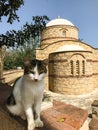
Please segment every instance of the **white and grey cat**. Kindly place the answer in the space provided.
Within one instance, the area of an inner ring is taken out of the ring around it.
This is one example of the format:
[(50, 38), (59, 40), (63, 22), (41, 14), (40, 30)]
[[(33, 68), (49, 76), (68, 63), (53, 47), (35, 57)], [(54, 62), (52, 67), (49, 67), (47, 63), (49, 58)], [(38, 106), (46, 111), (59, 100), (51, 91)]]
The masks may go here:
[(46, 60), (43, 60), (43, 61), (35, 59), (36, 60), (29, 60), (24, 62), (24, 75), (22, 77), (18, 78), (14, 84), (13, 89), (10, 95), (7, 100), (7, 107), (11, 114), (21, 116), (21, 118), (27, 119), (28, 125), (28, 130), (34, 130), (35, 127), (43, 127), (43, 123), (40, 118), (41, 102), (42, 102), (44, 86), (45, 86), (45, 82), (44, 79), (47, 73), (46, 64)]

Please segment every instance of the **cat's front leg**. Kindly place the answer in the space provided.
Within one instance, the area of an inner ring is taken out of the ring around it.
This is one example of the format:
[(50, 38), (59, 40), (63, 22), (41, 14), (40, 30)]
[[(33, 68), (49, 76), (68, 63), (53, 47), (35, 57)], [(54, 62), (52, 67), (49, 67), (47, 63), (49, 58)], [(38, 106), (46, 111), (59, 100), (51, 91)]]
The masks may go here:
[(28, 130), (34, 130), (35, 126), (33, 113), (32, 108), (33, 107), (28, 107), (30, 108), (27, 108), (25, 112), (26, 114), (28, 125)]
[(35, 126), (38, 127), (43, 127), (43, 121), (41, 121), (40, 117), (41, 105), (41, 101), (38, 101), (34, 107), (35, 117)]

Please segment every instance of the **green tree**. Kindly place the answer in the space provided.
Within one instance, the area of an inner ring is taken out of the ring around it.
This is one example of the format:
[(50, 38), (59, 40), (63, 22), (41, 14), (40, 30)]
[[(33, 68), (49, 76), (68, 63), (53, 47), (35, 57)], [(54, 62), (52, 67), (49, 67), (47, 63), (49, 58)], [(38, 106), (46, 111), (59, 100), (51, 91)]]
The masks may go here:
[(28, 23), (25, 24), (22, 29), (17, 31), (17, 32), (14, 30), (11, 31), (6, 33), (5, 38), (2, 43), (4, 43), (1, 45), (5, 45), (9, 47), (10, 47), (11, 50), (8, 52), (7, 53), (4, 59), (4, 69), (12, 69), (18, 66), (23, 66), (23, 61), (24, 59), (28, 59), (35, 58), (35, 51), (36, 47), (39, 47), (40, 45), (40, 36), (41, 32), (45, 27), (47, 19), (48, 20), (49, 20), (47, 16), (37, 16), (33, 17), (33, 23), (29, 25)]
[[(6, 47), (16, 46), (16, 44), (19, 45), (23, 45), (24, 42), (30, 38), (28, 37), (32, 37), (31, 36), (35, 39), (36, 36), (40, 37), (38, 36), (40, 36), (40, 32), (42, 31), (45, 26), (47, 20), (48, 20), (50, 19), (46, 16), (36, 16), (34, 17), (33, 15), (33, 23), (30, 24), (30, 25), (27, 23), (24, 25), (22, 30), (16, 31), (15, 30), (7, 31), (6, 34), (1, 34), (0, 37), (0, 47), (2, 47), (4, 45), (8, 46)], [(24, 0), (0, 0), (0, 19), (1, 21), (3, 16), (7, 16), (8, 20), (6, 21), (11, 24), (13, 23), (13, 21), (17, 19), (19, 22), (19, 18), (17, 14), (18, 13), (16, 13), (21, 6), (22, 5), (24, 4)]]
[[(21, 65), (21, 61), (22, 61), (24, 57), (33, 57), (35, 54), (35, 50), (36, 46), (40, 45), (37, 43), (40, 43), (40, 35), (42, 31), (45, 28), (46, 22), (50, 19), (46, 16), (33, 16), (32, 18), (33, 22), (31, 24), (25, 23), (27, 24), (23, 25), (22, 29), (18, 30), (19, 31), (11, 30), (6, 32), (6, 34), (1, 34), (0, 37), (0, 47), (4, 46), (4, 45), (9, 48), (10, 47), (14, 48), (12, 52), (11, 51), (6, 54), (4, 61), (4, 65), (9, 68), (9, 65), (11, 68), (16, 65), (17, 66), (18, 64)], [(24, 0), (0, 0), (0, 19), (2, 23), (2, 18), (3, 16), (7, 16), (8, 20), (7, 21), (8, 23), (12, 24), (14, 20), (18, 20), (19, 22), (19, 18), (16, 12), (17, 12), (20, 7), (24, 4)], [(32, 39), (32, 43), (31, 41), (30, 39)], [(13, 66), (12, 64), (13, 62)]]
[(18, 20), (19, 22), (19, 18), (17, 14), (18, 13), (16, 13), (21, 6), (22, 5), (24, 5), (24, 0), (0, 0), (0, 19), (1, 21), (3, 16), (7, 16), (8, 18), (7, 22), (11, 24), (12, 24), (14, 20)]
[(29, 46), (26, 42), (24, 45), (17, 48), (12, 48), (14, 49), (11, 48), (10, 50), (6, 51), (6, 53), (4, 59), (4, 68), (5, 70), (14, 69), (19, 66), (23, 67), (23, 60), (26, 59), (30, 59), (35, 58), (35, 48), (33, 44), (32, 43), (33, 43), (32, 40), (27, 41), (30, 42), (30, 44)]
[(50, 20), (49, 19), (47, 16), (33, 16), (32, 20), (34, 21), (30, 24), (26, 23), (21, 30), (15, 31), (16, 30), (7, 31), (6, 34), (1, 34), (0, 37), (0, 47), (4, 45), (6, 45), (8, 47), (13, 47), (22, 45), (27, 41), (28, 41), (31, 36), (33, 39), (36, 39), (36, 37), (40, 39), (40, 35), (42, 31), (45, 27), (46, 26), (46, 22)]

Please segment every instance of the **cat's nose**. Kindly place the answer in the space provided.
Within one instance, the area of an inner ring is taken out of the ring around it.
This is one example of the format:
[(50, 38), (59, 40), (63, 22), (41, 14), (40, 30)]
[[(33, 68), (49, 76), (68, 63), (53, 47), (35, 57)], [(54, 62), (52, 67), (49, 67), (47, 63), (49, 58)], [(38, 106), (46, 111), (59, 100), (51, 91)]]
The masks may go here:
[(34, 79), (36, 83), (38, 80), (38, 79)]

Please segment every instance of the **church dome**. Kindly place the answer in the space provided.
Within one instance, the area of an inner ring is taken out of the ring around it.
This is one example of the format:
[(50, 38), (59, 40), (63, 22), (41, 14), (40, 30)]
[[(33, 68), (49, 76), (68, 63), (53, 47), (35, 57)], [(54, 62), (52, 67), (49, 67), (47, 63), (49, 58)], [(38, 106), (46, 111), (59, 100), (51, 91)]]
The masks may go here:
[(54, 19), (47, 23), (46, 26), (47, 27), (57, 25), (65, 25), (74, 26), (74, 24), (68, 20), (60, 18), (59, 16), (57, 19)]

